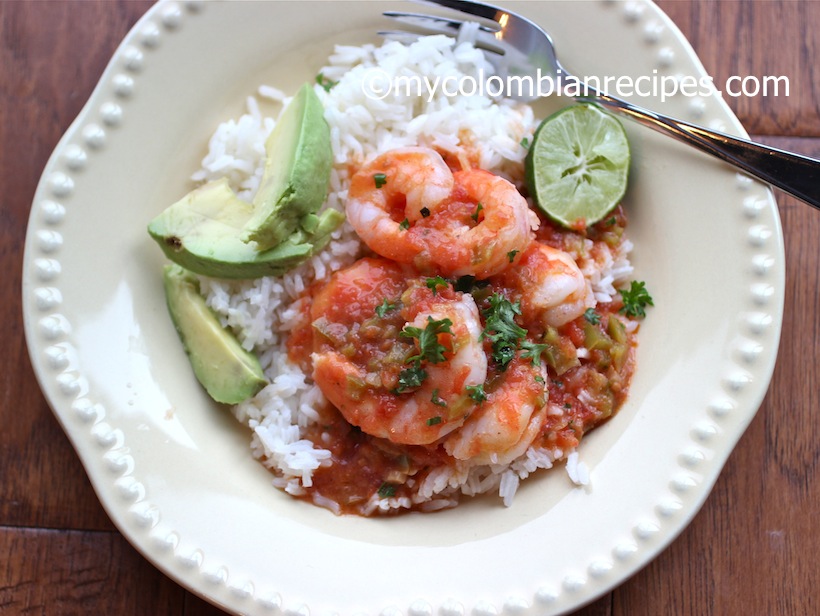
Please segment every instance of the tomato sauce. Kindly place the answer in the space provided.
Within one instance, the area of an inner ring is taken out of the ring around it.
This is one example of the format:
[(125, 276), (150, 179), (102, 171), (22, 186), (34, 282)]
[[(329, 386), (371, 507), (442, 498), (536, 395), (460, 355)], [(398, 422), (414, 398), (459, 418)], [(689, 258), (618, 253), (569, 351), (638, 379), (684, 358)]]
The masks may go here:
[[(359, 276), (334, 277), (307, 290), (300, 304), (297, 322), (287, 341), (288, 356), (308, 374), (313, 374), (312, 354), (332, 350), (366, 370), (361, 384), (351, 377), (337, 387), (377, 389), (379, 398), (372, 413), (388, 419), (400, 412), (399, 380), (410, 356), (419, 351), (416, 342), (400, 335), (407, 322), (407, 306), (416, 305), (419, 310), (439, 292), (452, 299), (462, 293), (471, 294), (485, 324), (493, 295), (502, 296), (515, 307), (519, 295), (500, 277), (486, 281), (463, 279), (446, 281), (440, 286), (407, 288), (407, 276), (421, 276), (412, 269), (379, 259), (364, 259), (357, 262)], [(519, 366), (528, 344), (538, 346), (537, 360), (546, 363), (544, 383), (527, 383), (522, 389), (540, 390), (547, 406), (545, 418), (531, 446), (547, 449), (559, 458), (577, 447), (585, 434), (614, 415), (625, 401), (635, 366), (636, 326), (620, 314), (622, 304), (617, 300), (598, 304), (583, 315), (559, 327), (547, 327), (537, 314), (518, 308), (514, 323), (525, 333), (512, 351)], [(388, 510), (391, 514), (416, 507), (410, 503), (421, 481), (434, 470), (459, 464), (443, 446), (444, 438), (425, 445), (402, 445), (368, 434), (348, 421), (331, 404), (320, 410), (322, 420), (304, 429), (303, 436), (331, 454), (330, 464), (314, 470), (311, 486), (306, 487), (304, 497), (319, 504), (333, 500), (341, 513), (371, 515), (374, 499), (406, 499), (404, 509)], [(606, 246), (617, 248), (622, 241), (627, 217), (620, 206), (606, 219), (582, 231), (568, 231), (543, 219), (535, 240), (574, 255), (590, 255)], [(484, 393), (491, 396), (506, 368), (490, 362)], [(447, 359), (452, 355), (454, 343), (450, 334), (442, 333), (435, 338)], [(481, 214), (463, 207), (456, 219)], [(482, 340), (487, 357), (495, 351), (489, 339)], [(455, 194), (452, 207), (460, 203)]]
[(332, 465), (318, 468), (313, 475), (313, 484), (305, 498), (313, 500), (316, 495), (337, 502), (341, 513), (362, 514), (364, 508), (375, 493), (384, 498), (410, 498), (413, 479), (426, 469), (433, 468), (447, 463), (448, 457), (441, 447), (431, 447), (396, 445), (387, 440), (370, 436), (348, 422), (334, 409), (331, 417), (320, 425), (314, 425), (307, 430), (307, 438), (332, 453)]
[[(612, 416), (626, 399), (634, 365), (635, 332), (626, 333), (619, 312), (622, 304), (616, 301), (597, 305), (592, 315), (586, 314), (550, 332), (526, 313), (515, 317), (530, 339), (544, 342), (555, 352), (542, 356), (547, 365), (547, 381), (542, 385), (549, 410), (533, 445), (564, 454), (578, 446), (584, 434)], [(405, 348), (395, 356), (403, 358), (416, 350), (411, 341), (401, 340), (398, 334), (404, 324), (399, 310), (393, 310), (393, 303), (429, 301), (429, 291), (403, 292), (404, 268), (385, 269), (382, 262), (364, 262), (362, 275), (353, 285), (341, 286), (332, 280), (325, 287), (309, 289), (300, 308), (300, 317), (287, 342), (290, 359), (310, 368), (311, 352), (327, 348), (344, 349), (363, 364), (373, 361), (380, 364), (379, 378), (392, 385), (403, 362), (392, 364), (384, 359), (392, 348)], [(405, 498), (408, 504), (419, 483), (433, 469), (456, 464), (439, 441), (428, 445), (401, 445), (369, 435), (350, 423), (330, 404), (322, 413), (323, 420), (307, 428), (304, 436), (320, 448), (330, 451), (332, 464), (318, 468), (304, 497), (321, 504), (325, 498), (337, 503), (340, 513), (371, 515), (373, 498)], [(493, 293), (511, 293), (503, 287), (473, 282), (467, 285), (483, 314)], [(377, 412), (387, 415), (397, 412), (397, 395), (385, 394)], [(491, 364), (487, 384), (490, 395), (503, 370)], [(562, 243), (564, 231), (554, 236), (545, 231), (543, 241)], [(440, 293), (455, 294), (454, 287), (441, 288)], [(490, 341), (483, 341), (488, 356), (491, 352)], [(561, 363), (562, 352), (573, 360)], [(382, 311), (377, 320), (373, 318), (381, 305)], [(447, 335), (441, 337), (446, 349)]]

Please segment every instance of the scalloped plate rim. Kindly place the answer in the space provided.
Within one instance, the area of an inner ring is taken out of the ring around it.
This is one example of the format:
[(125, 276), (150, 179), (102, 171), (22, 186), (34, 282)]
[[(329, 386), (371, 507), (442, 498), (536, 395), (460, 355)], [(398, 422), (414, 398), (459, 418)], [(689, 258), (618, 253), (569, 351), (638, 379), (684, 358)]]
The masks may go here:
[[(158, 18), (160, 11), (166, 7), (179, 5), (172, 2), (161, 2), (151, 8), (141, 17), (118, 47), (86, 104), (60, 140), (48, 161), (35, 194), (27, 231), (22, 286), (26, 337), (36, 377), (54, 413), (76, 450), (108, 515), (132, 545), (165, 573), (197, 594), (225, 609), (254, 611), (260, 606), (250, 606), (242, 591), (209, 584), (197, 571), (197, 567), (187, 568), (166, 556), (161, 546), (149, 544), (147, 535), (137, 536), (133, 520), (127, 518), (128, 508), (120, 504), (112, 493), (113, 489), (102, 485), (100, 476), (104, 474), (99, 462), (86, 451), (85, 438), (76, 426), (76, 418), (70, 417), (71, 405), (66, 403), (68, 394), (61, 393), (54, 377), (54, 369), (49, 373), (40, 354), (47, 347), (35, 326), (35, 315), (52, 313), (37, 308), (34, 298), (36, 255), (49, 252), (35, 247), (34, 232), (48, 226), (36, 220), (42, 213), (39, 205), (48, 197), (48, 181), (67, 145), (79, 132), (86, 119), (99, 107), (101, 93), (110, 85), (117, 61), (122, 59), (123, 52), (135, 39), (139, 30)], [(731, 446), (717, 449), (710, 461), (711, 465), (699, 484), (696, 498), (691, 499), (674, 532), (666, 532), (660, 541), (636, 549), (640, 552), (639, 565), (626, 565), (617, 576), (603, 577), (603, 582), (591, 591), (579, 593), (566, 604), (556, 603), (555, 607), (561, 610), (576, 608), (607, 592), (641, 568), (669, 545), (685, 528), (704, 503), (727, 459), (761, 404), (767, 388), (758, 386), (748, 404), (754, 407), (753, 412), (743, 415), (740, 423), (733, 428), (730, 436)], [(777, 251), (775, 267), (769, 278), (774, 278), (776, 304), (768, 310), (778, 316), (769, 327), (768, 334), (774, 345), (763, 366), (757, 365), (755, 371), (768, 386), (773, 371), (782, 320), (783, 284), (783, 260), (782, 231), (771, 191), (765, 188), (767, 204), (762, 208), (774, 209), (772, 232)], [(669, 19), (657, 9), (665, 24), (673, 33), (677, 43), (683, 45), (699, 71), (706, 72), (688, 43)], [(718, 100), (724, 115), (736, 132), (746, 134), (724, 101)], [(261, 612), (277, 604), (275, 598), (268, 601), (260, 599)], [(539, 609), (548, 613), (551, 609), (547, 596)], [(424, 606), (411, 607), (410, 613), (424, 614)], [(636, 5), (654, 8), (647, 1)], [(562, 600), (570, 591), (559, 591)], [(197, 18), (185, 14), (183, 18)]]

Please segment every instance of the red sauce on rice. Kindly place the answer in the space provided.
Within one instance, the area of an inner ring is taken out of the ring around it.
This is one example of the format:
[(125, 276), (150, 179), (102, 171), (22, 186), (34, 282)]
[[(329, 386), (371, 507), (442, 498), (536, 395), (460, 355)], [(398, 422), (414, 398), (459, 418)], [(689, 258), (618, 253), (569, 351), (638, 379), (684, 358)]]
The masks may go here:
[[(542, 340), (549, 334), (552, 356), (547, 357), (548, 412), (539, 433), (532, 445), (565, 454), (575, 449), (585, 434), (614, 415), (626, 399), (634, 368), (637, 325), (623, 327), (629, 320), (619, 313), (623, 304), (617, 301), (598, 303), (593, 314), (587, 314), (546, 333), (542, 322), (528, 321), (526, 313), (518, 318), (519, 324)], [(317, 447), (331, 451), (331, 464), (316, 469), (303, 497), (320, 504), (335, 503), (340, 513), (367, 515), (431, 508), (429, 503), (414, 504), (414, 495), (428, 474), (457, 463), (438, 442), (427, 445), (401, 445), (369, 435), (346, 421), (336, 409), (329, 405), (321, 411), (322, 420), (306, 429), (306, 436)], [(537, 234), (537, 241), (568, 252), (583, 250), (593, 253), (602, 247), (617, 249), (623, 239), (627, 216), (619, 206), (609, 218), (583, 232), (561, 229), (544, 220)], [(292, 332), (287, 344), (290, 358), (310, 373), (311, 354), (320, 343), (310, 316), (311, 299), (317, 291), (315, 287), (307, 291), (299, 324)], [(367, 320), (353, 297), (350, 302), (334, 307), (344, 322), (352, 323)], [(382, 499), (404, 499), (403, 506), (395, 508), (374, 509), (373, 501)], [(486, 289), (473, 293), (480, 309), (490, 295)], [(461, 496), (453, 492), (447, 507), (455, 504)], [(502, 286), (495, 284), (492, 291), (508, 293)]]

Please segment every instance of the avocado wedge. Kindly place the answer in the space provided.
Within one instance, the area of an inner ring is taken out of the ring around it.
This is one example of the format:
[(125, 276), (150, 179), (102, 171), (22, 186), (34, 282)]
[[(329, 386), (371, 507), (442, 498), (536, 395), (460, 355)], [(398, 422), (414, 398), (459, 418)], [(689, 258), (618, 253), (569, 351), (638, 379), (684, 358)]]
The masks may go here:
[(243, 349), (233, 335), (222, 327), (216, 315), (207, 306), (204, 299), (200, 294), (198, 282), (192, 274), (179, 266), (174, 264), (165, 266), (163, 278), (167, 304), (172, 319), (198, 380), (215, 401), (227, 404), (237, 404), (257, 394), (267, 383), (257, 357)]
[(316, 213), (326, 199), (332, 163), (332, 151), (329, 127), (324, 118), (324, 107), (310, 84), (304, 84), (282, 113), (265, 144), (266, 159), (262, 182), (253, 202), (253, 214), (246, 224), (241, 235), (243, 242), (256, 242), (259, 250), (269, 249), (285, 241), (300, 226), (302, 218)]
[(240, 238), (241, 230), (253, 214), (253, 207), (237, 197), (228, 184), (227, 179), (223, 178), (206, 184), (194, 190), (159, 214), (148, 226), (148, 232), (171, 261), (195, 273), (212, 277), (235, 279), (247, 279), (270, 275), (282, 275), (324, 247), (330, 239), (330, 234), (342, 222), (344, 215), (334, 209), (303, 217), (299, 226), (281, 243), (271, 249), (259, 251), (256, 245), (243, 242)]

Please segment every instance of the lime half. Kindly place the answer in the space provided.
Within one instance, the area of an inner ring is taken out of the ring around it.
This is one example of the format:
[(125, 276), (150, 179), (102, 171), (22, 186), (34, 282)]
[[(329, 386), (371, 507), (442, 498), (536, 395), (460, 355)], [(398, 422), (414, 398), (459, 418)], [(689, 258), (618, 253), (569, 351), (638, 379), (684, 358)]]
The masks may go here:
[(569, 228), (582, 229), (603, 219), (621, 200), (626, 190), (630, 157), (629, 146), (624, 128), (618, 120), (597, 107), (586, 104), (579, 104), (560, 110), (542, 122), (535, 133), (526, 162), (526, 175), (529, 191), (539, 208), (552, 219)]

